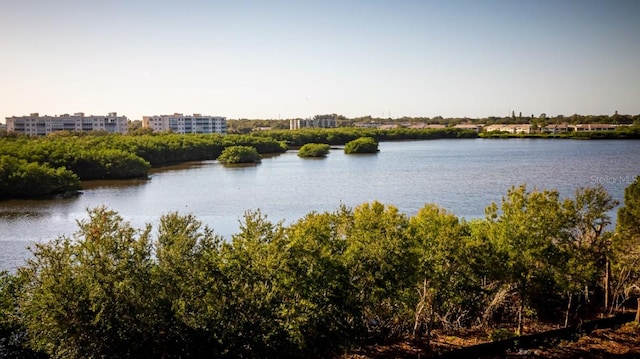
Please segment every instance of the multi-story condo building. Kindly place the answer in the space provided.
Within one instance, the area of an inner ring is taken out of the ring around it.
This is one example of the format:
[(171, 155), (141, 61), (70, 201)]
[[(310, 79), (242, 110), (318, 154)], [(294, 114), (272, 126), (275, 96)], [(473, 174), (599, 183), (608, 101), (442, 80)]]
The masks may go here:
[(303, 128), (333, 128), (337, 127), (337, 120), (335, 115), (317, 115), (310, 119), (290, 119), (290, 129), (293, 130)]
[(79, 132), (98, 131), (105, 131), (111, 133), (127, 133), (128, 127), (128, 120), (126, 116), (118, 116), (116, 112), (112, 112), (105, 116), (86, 116), (81, 112), (72, 115), (66, 114), (58, 116), (51, 116), (47, 115), (41, 116), (37, 113), (32, 113), (28, 116), (14, 116), (6, 118), (7, 131), (36, 136), (46, 135), (53, 132), (60, 131), (75, 131)]
[(170, 131), (181, 134), (194, 133), (208, 134), (212, 133), (227, 134), (227, 129), (226, 118), (217, 116), (204, 116), (200, 114), (186, 115), (176, 113), (172, 115), (143, 116), (142, 125), (145, 128), (150, 128), (155, 132)]

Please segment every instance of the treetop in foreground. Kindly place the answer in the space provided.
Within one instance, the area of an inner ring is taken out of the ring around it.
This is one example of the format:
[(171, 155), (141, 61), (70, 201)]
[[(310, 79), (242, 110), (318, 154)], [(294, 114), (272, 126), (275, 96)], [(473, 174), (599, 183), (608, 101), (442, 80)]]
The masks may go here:
[[(333, 212), (312, 212), (287, 226), (269, 221), (259, 210), (246, 212), (238, 233), (226, 241), (191, 215), (170, 214), (162, 216), (156, 232), (150, 225), (137, 230), (116, 213), (103, 207), (90, 210), (88, 219), (80, 221), (78, 234), (35, 245), (34, 255), (15, 276), (0, 272), (0, 335), (11, 336), (11, 341), (0, 339), (0, 354), (9, 346), (65, 358), (104, 357), (120, 358), (133, 357), (326, 357), (368, 341), (408, 335), (429, 345), (432, 330), (469, 328), (479, 325), (486, 329), (509, 327), (524, 330), (525, 318), (562, 324), (563, 313), (575, 323), (600, 312), (606, 261), (611, 261), (613, 294), (612, 309), (623, 307), (638, 284), (637, 227), (632, 216), (621, 221), (612, 252), (610, 239), (601, 231), (611, 223), (607, 213), (616, 205), (601, 187), (579, 189), (573, 198), (560, 199), (557, 191), (529, 190), (524, 186), (511, 188), (501, 203), (487, 206), (485, 219), (466, 221), (433, 204), (427, 204), (411, 217), (392, 206), (376, 202), (362, 204), (353, 209), (343, 206)], [(637, 213), (637, 185), (626, 192), (624, 212)]]

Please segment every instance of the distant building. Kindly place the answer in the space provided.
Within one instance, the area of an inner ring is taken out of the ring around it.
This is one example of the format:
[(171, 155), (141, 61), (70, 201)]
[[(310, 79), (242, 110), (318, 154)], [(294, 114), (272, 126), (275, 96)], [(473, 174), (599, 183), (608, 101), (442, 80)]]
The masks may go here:
[(420, 124), (416, 124), (410, 125), (411, 130), (412, 129), (442, 129), (446, 128), (446, 126), (442, 124), (434, 124), (418, 123)]
[(542, 132), (545, 133), (556, 134), (565, 133), (569, 132), (569, 128), (568, 124), (549, 124), (542, 129)]
[(378, 122), (371, 121), (369, 122), (362, 122), (354, 123), (354, 126), (360, 128), (378, 128), (378, 127), (383, 125), (382, 123)]
[(199, 114), (188, 115), (184, 115), (180, 113), (174, 113), (173, 115), (143, 116), (142, 125), (143, 128), (150, 128), (155, 132), (170, 131), (181, 134), (195, 133), (204, 134), (210, 134), (214, 133), (227, 134), (227, 125), (225, 117), (213, 116), (207, 116)]
[(310, 119), (290, 119), (290, 130), (294, 130), (304, 128), (333, 128), (337, 127), (337, 120), (336, 115), (317, 115)]
[(28, 116), (15, 116), (6, 118), (6, 122), (7, 131), (25, 134), (33, 136), (42, 136), (59, 131), (75, 131), (79, 132), (100, 131), (105, 131), (111, 133), (127, 133), (128, 127), (128, 120), (126, 116), (117, 116), (117, 112), (112, 112), (105, 116), (95, 116), (97, 115), (86, 116), (81, 112), (72, 115), (66, 114), (58, 116), (41, 116), (37, 113), (32, 113)]
[(483, 125), (481, 124), (457, 124), (459, 125), (455, 125), (454, 128), (468, 130), (474, 131), (478, 133), (482, 131), (483, 127)]
[(522, 124), (518, 125), (513, 125), (513, 133), (520, 134), (531, 134), (532, 132), (532, 125), (528, 124)]
[(571, 125), (569, 126), (572, 131), (579, 132), (604, 131), (615, 131), (615, 130), (617, 126), (616, 125), (606, 124), (578, 124), (576, 125)]
[(0, 123), (0, 131), (7, 130), (7, 128), (6, 124), (4, 124)]
[(529, 124), (496, 124), (494, 125), (489, 125), (484, 127), (484, 132), (504, 132), (514, 134), (532, 134), (532, 126)]
[[(566, 124), (550, 124), (545, 126), (538, 131), (551, 134), (557, 134), (571, 132), (581, 132), (604, 131), (615, 131), (618, 125), (606, 124), (580, 124), (572, 125), (564, 123)], [(533, 129), (531, 125), (527, 124), (495, 124), (483, 127), (485, 132), (503, 132), (515, 134), (529, 134), (533, 133)]]
[(510, 129), (507, 126), (509, 125), (501, 124), (491, 124), (493, 125), (488, 125), (484, 127), (484, 131), (487, 132), (509, 132)]
[(266, 126), (259, 126), (254, 128), (251, 130), (255, 132), (260, 131), (267, 131), (272, 130), (272, 127)]

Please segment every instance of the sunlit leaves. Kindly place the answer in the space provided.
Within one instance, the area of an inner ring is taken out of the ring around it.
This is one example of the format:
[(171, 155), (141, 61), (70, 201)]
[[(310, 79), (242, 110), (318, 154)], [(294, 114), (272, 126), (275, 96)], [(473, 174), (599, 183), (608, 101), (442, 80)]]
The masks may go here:
[[(572, 222), (570, 201), (561, 201), (557, 191), (527, 191), (525, 186), (511, 188), (503, 199), (499, 207), (495, 203), (486, 209), (489, 233), (488, 238), (504, 260), (502, 271), (497, 273), (503, 282), (512, 285), (519, 297), (518, 314), (518, 324), (517, 333), (521, 332), (523, 310), (541, 295), (546, 295), (533, 287), (539, 287), (539, 283), (548, 282), (557, 269), (556, 265), (561, 262), (560, 251), (557, 244), (566, 240)], [(540, 289), (552, 291), (552, 288), (540, 288)]]
[(470, 288), (474, 279), (468, 263), (473, 261), (474, 253), (468, 252), (470, 236), (465, 224), (460, 222), (456, 216), (433, 204), (427, 204), (419, 210), (415, 216), (410, 219), (409, 232), (414, 243), (413, 248), (417, 257), (417, 276), (415, 280), (416, 291), (418, 295), (417, 299), (414, 328), (414, 336), (421, 323), (426, 323), (428, 331), (433, 328), (436, 317), (440, 318), (442, 323), (447, 323), (453, 319), (458, 321), (469, 320), (465, 315), (473, 310), (471, 306), (462, 306), (473, 294)]

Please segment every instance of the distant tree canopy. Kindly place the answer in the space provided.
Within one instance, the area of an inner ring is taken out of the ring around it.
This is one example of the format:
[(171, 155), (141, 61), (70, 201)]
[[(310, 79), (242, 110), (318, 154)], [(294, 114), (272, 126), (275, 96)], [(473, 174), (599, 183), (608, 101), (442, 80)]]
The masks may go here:
[[(457, 117), (450, 117), (446, 118), (441, 116), (428, 117), (420, 116), (406, 116), (391, 118), (383, 115), (378, 117), (369, 115), (350, 118), (337, 114), (331, 114), (335, 119), (339, 128), (353, 127), (358, 124), (394, 124), (406, 127), (416, 124), (435, 124), (449, 126), (472, 123), (477, 124), (526, 124), (530, 123), (545, 124), (559, 124), (563, 123), (578, 124), (588, 124), (599, 123), (603, 124), (640, 125), (640, 114), (620, 114), (616, 111), (610, 115), (582, 115), (578, 114), (566, 115), (553, 115), (545, 113), (525, 115), (518, 111), (513, 111), (505, 116), (492, 116), (481, 118)], [(228, 120), (227, 124), (229, 133), (249, 133), (258, 129), (269, 128), (273, 130), (283, 130), (289, 128), (289, 119), (284, 120), (248, 119), (239, 119), (237, 120)]]
[[(132, 228), (120, 215), (104, 207), (92, 209), (74, 236), (36, 244), (32, 259), (14, 275), (0, 272), (0, 353), (21, 353), (16, 357), (45, 356), (72, 358), (101, 357), (121, 358), (226, 357), (324, 357), (371, 340), (411, 335), (429, 340), (432, 329), (468, 328), (479, 325), (486, 329), (524, 328), (523, 321), (532, 319), (561, 325), (569, 317), (576, 323), (598, 312), (603, 290), (604, 260), (611, 260), (614, 294), (613, 308), (624, 305), (638, 287), (638, 250), (636, 225), (637, 183), (627, 189), (622, 220), (613, 236), (613, 245), (603, 230), (611, 223), (607, 214), (615, 204), (602, 187), (579, 189), (573, 198), (560, 199), (557, 190), (527, 190), (526, 186), (512, 187), (502, 201), (486, 207), (486, 218), (468, 222), (433, 204), (425, 204), (413, 217), (400, 212), (395, 206), (374, 202), (351, 208), (342, 206), (333, 212), (312, 212), (287, 226), (269, 221), (260, 211), (247, 211), (236, 234), (226, 241), (192, 216), (172, 213), (162, 216), (155, 230), (149, 225), (141, 229)], [(498, 338), (505, 332), (494, 332), (491, 337)]]
[(227, 130), (229, 134), (246, 134), (258, 130), (267, 128), (274, 130), (282, 130), (289, 129), (289, 120), (280, 120), (272, 119), (268, 120), (264, 119), (238, 119), (236, 120), (227, 120)]

